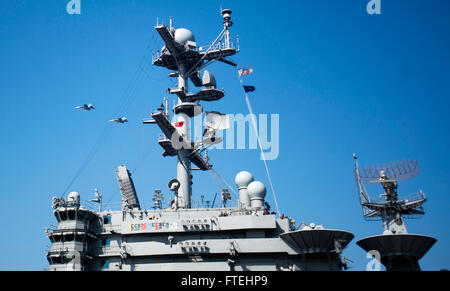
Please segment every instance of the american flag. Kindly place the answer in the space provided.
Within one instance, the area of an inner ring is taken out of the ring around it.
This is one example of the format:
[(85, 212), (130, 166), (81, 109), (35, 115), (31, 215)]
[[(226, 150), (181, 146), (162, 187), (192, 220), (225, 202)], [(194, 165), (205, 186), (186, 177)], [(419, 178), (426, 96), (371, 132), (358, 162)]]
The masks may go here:
[(240, 76), (245, 75), (251, 75), (249, 74), (253, 73), (253, 69), (249, 68), (245, 69), (241, 69), (239, 70), (239, 74)]

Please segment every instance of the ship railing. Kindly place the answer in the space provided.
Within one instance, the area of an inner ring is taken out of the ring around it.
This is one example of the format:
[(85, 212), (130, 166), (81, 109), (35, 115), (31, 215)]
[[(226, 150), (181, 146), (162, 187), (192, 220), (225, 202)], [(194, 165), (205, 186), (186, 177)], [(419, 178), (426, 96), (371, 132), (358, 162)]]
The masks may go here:
[[(102, 211), (114, 211), (121, 210), (122, 204), (121, 202), (111, 202), (107, 203), (102, 203), (101, 207)], [(83, 206), (85, 208), (89, 210), (94, 212), (98, 212), (99, 210), (99, 206), (98, 204), (96, 205), (88, 201), (84, 201)]]
[[(115, 211), (122, 211), (122, 202), (112, 202), (110, 203), (103, 203), (102, 206), (102, 212)], [(140, 203), (140, 209), (143, 210), (150, 210), (154, 208), (153, 206), (154, 206), (153, 202), (149, 202), (147, 203)], [(89, 209), (95, 212), (98, 212), (98, 205), (96, 210), (92, 209)]]
[(223, 50), (232, 49), (236, 49), (236, 47), (232, 41), (230, 41), (228, 46), (226, 43), (220, 42), (217, 43), (212, 46), (205, 46), (199, 47), (197, 51), (200, 53)]
[[(405, 196), (399, 196), (398, 199), (398, 203), (402, 204), (409, 203), (416, 201), (419, 202), (425, 200), (426, 198), (425, 194), (421, 191)], [(381, 194), (377, 197), (370, 197), (370, 203), (381, 204), (385, 204), (386, 202), (386, 196), (383, 194)]]
[(99, 247), (95, 248), (95, 253), (99, 255), (107, 255), (107, 256), (120, 254), (121, 250), (121, 248), (116, 246), (112, 247), (108, 247), (102, 246), (104, 247)]
[(77, 235), (80, 233), (84, 233), (89, 236), (95, 236), (95, 234), (92, 230), (91, 227), (86, 226), (88, 225), (83, 225), (83, 227), (73, 228), (49, 228), (49, 229), (46, 233), (48, 236), (51, 235), (67, 233), (77, 233)]
[(53, 242), (48, 251), (48, 252), (55, 253), (59, 253), (63, 252), (74, 251), (87, 252), (88, 250), (88, 242), (76, 242), (74, 241), (70, 242)]
[[(230, 211), (233, 213), (238, 212), (250, 212), (247, 214), (251, 214), (251, 211), (238, 208), (238, 201), (232, 201), (225, 207), (217, 206), (213, 207), (203, 206), (200, 205), (200, 201), (194, 201), (193, 205), (191, 209), (210, 209), (221, 210), (219, 209)], [(162, 205), (162, 208), (155, 208), (154, 202), (140, 202), (140, 211), (171, 211), (167, 207), (167, 205)], [(122, 202), (113, 202), (109, 203), (102, 203), (102, 214), (109, 212), (116, 211), (122, 211)], [(98, 205), (96, 210), (92, 207), (85, 207), (94, 212), (98, 213)]]
[(426, 197), (424, 193), (421, 191), (414, 193), (407, 196), (402, 197), (400, 201), (401, 204), (408, 204), (408, 208), (411, 209), (422, 211), (422, 213), (414, 213), (402, 214), (406, 217), (404, 218), (413, 219), (420, 219), (423, 215), (423, 209), (422, 204), (426, 201)]
[(406, 203), (410, 202), (419, 201), (426, 199), (426, 198), (425, 194), (421, 191), (414, 193), (407, 196), (405, 196), (401, 197), (400, 202)]
[[(232, 42), (230, 38), (230, 41), (228, 45), (226, 43), (222, 42), (218, 42), (212, 46), (211, 45), (207, 45), (199, 47), (188, 46), (187, 49), (191, 51), (196, 51), (199, 53), (203, 53), (223, 50), (234, 49), (239, 52), (239, 47), (236, 47), (236, 46), (233, 41)], [(152, 52), (152, 63), (153, 63), (159, 59), (163, 55), (163, 51), (159, 50), (155, 51), (157, 52)]]
[[(405, 196), (400, 196), (398, 199), (398, 205), (403, 205), (408, 204), (408, 208), (411, 209), (423, 210), (422, 205), (426, 200), (425, 194), (421, 191)], [(363, 215), (366, 220), (371, 221), (377, 221), (382, 220), (381, 213), (376, 210), (372, 210), (366, 207), (363, 207)], [(370, 203), (383, 204), (387, 203), (385, 196), (381, 195), (377, 198), (370, 197)], [(409, 219), (416, 219), (421, 218), (423, 214), (418, 213), (416, 214), (408, 214), (402, 213), (402, 215)]]

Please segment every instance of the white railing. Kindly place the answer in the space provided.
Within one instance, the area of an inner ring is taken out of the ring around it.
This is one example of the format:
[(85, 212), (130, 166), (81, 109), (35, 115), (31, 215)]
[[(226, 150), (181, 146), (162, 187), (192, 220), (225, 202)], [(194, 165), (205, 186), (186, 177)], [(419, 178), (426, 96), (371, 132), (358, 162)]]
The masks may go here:
[[(227, 43), (219, 42), (215, 44), (211, 47), (211, 45), (204, 46), (193, 48), (192, 47), (186, 48), (191, 51), (196, 51), (200, 53), (204, 53), (208, 52), (215, 51), (230, 49), (236, 49), (236, 47), (234, 43), (230, 41), (229, 45), (225, 45)], [(158, 50), (152, 54), (152, 63), (153, 63), (160, 58), (163, 53), (161, 50)]]
[(226, 43), (219, 42), (211, 47), (212, 46), (208, 46), (200, 47), (196, 50), (201, 53), (204, 52), (215, 51), (229, 49), (235, 49), (235, 47), (234, 43), (230, 41), (229, 45), (227, 47)]

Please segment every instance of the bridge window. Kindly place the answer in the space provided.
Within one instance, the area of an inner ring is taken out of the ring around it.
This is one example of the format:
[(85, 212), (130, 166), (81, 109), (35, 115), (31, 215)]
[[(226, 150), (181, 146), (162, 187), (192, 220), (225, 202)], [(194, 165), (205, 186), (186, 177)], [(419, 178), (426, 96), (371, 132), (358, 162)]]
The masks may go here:
[(111, 224), (111, 216), (109, 215), (105, 216), (103, 218), (103, 224)]
[(71, 220), (75, 220), (75, 211), (71, 210), (73, 211), (68, 211), (68, 219)]
[(79, 233), (77, 233), (77, 235), (75, 237), (75, 241), (82, 242), (84, 241), (85, 235), (83, 235)]
[(67, 219), (67, 215), (65, 211), (60, 211), (59, 214), (60, 216), (62, 221), (66, 221)]
[(85, 217), (85, 213), (82, 211), (78, 211), (77, 215), (79, 220), (83, 220)]
[(72, 233), (68, 233), (70, 234), (66, 234), (65, 237), (65, 241), (73, 241), (74, 239), (74, 234)]

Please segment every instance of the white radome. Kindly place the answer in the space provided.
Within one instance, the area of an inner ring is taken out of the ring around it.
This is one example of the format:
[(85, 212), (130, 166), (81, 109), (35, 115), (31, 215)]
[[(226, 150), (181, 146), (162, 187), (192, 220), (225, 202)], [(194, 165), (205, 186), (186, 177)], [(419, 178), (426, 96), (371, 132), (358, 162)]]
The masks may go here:
[(251, 173), (247, 171), (242, 171), (238, 173), (235, 178), (235, 183), (238, 188), (240, 188), (247, 187), (250, 183), (254, 181), (254, 179)]
[(80, 201), (80, 197), (79, 193), (75, 192), (71, 192), (68, 196), (68, 201), (78, 202)]
[(247, 189), (248, 195), (251, 200), (256, 199), (264, 199), (267, 191), (265, 186), (262, 182), (256, 181), (252, 181), (247, 187)]
[(184, 45), (187, 41), (190, 41), (195, 42), (195, 38), (193, 33), (189, 30), (184, 28), (179, 28), (175, 30), (175, 34), (174, 39), (177, 43)]

